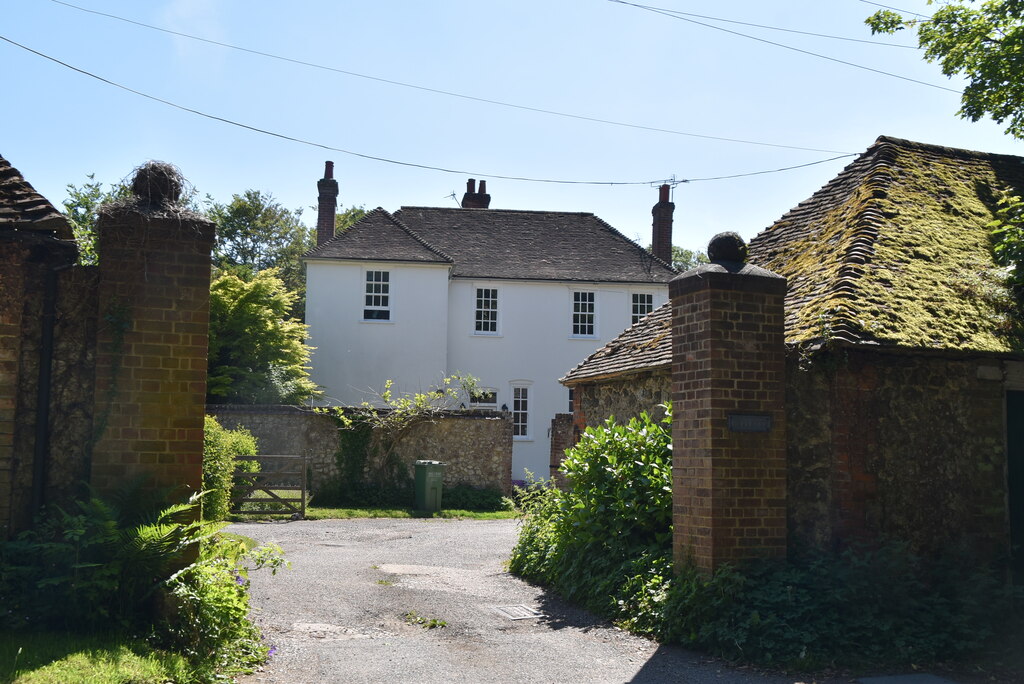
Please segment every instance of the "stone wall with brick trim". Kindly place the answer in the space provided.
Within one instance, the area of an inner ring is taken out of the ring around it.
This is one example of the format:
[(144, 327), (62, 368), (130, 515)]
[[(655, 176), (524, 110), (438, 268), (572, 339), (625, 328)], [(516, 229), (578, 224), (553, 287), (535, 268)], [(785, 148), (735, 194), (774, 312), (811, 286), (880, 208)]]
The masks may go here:
[[(510, 414), (490, 411), (455, 412), (436, 421), (415, 426), (403, 439), (396, 451), (399, 461), (412, 478), (414, 460), (437, 460), (447, 463), (444, 482), (446, 486), (465, 484), (473, 487), (498, 489), (507, 494), (511, 492), (512, 428)], [(209, 405), (206, 410), (226, 428), (244, 427), (256, 437), (260, 454), (305, 454), (310, 461), (310, 487), (313, 492), (339, 474), (336, 454), (339, 446), (337, 427), (331, 418), (300, 407), (283, 406)], [(366, 467), (370, 471), (376, 464), (368, 460)]]
[[(670, 285), (673, 314), (673, 423), (674, 557), (678, 564), (690, 559), (707, 572), (725, 563), (786, 554), (786, 453), (784, 399), (785, 358), (783, 308), (786, 280), (757, 268), (711, 264), (674, 279)], [(757, 416), (769, 421), (767, 431), (745, 432), (730, 424), (730, 417)]]
[(1006, 515), (1005, 376), (1012, 362), (991, 358), (849, 348), (818, 353), (809, 359), (795, 352), (788, 359), (789, 483), (789, 523), (794, 546), (834, 549), (860, 540), (901, 539), (920, 552), (959, 547), (981, 559), (1005, 555), (1009, 540)]
[(100, 264), (96, 369), (96, 429), (100, 436), (93, 450), (91, 480), (98, 492), (109, 492), (126, 480), (138, 475), (151, 476), (154, 486), (200, 490), (202, 477), (203, 422), (205, 404), (209, 308), (210, 260), (215, 224), (185, 212), (178, 214), (116, 207), (102, 211), (97, 227)]
[(11, 531), (13, 509), (12, 503), (15, 460), (14, 443), (16, 428), (15, 412), (21, 353), (21, 330), (25, 296), (24, 279), (24, 264), (28, 256), (28, 247), (5, 239), (0, 235), (0, 290), (0, 540), (8, 537)]

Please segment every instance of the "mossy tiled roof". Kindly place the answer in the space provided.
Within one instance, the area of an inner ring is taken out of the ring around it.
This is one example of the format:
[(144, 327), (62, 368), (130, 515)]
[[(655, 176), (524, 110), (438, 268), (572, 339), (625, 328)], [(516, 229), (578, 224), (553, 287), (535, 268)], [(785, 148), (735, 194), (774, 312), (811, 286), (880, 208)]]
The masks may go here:
[[(818, 344), (836, 342), (915, 348), (991, 352), (1014, 352), (1019, 346), (1000, 304), (1006, 293), (993, 258), (991, 228), (1001, 191), (1024, 194), (1024, 158), (936, 146), (883, 136), (831, 181), (754, 238), (749, 244), (748, 261), (787, 277), (786, 340), (788, 344)], [(671, 338), (661, 333), (671, 313), (668, 303), (587, 358), (563, 379), (570, 383), (671, 365)]]
[(754, 238), (749, 245), (749, 261), (787, 277), (786, 336), (788, 343), (818, 343), (832, 340), (911, 347), (1001, 352), (1013, 350), (1013, 341), (992, 292), (999, 282), (993, 258), (990, 222), (994, 219), (1000, 191), (1024, 191), (1024, 158), (983, 153), (882, 137), (829, 183)]
[(63, 239), (70, 239), (72, 234), (65, 218), (51, 203), (38, 193), (6, 159), (0, 156), (0, 230), (28, 230), (48, 232), (56, 230), (56, 237)]

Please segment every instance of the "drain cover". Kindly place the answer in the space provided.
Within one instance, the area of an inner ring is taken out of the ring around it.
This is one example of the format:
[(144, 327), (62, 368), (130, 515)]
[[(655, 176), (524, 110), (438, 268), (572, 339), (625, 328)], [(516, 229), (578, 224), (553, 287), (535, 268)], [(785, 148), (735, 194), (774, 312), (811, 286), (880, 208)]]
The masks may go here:
[(496, 606), (495, 610), (508, 619), (515, 620), (534, 619), (543, 617), (543, 614), (536, 610), (525, 605), (500, 606)]

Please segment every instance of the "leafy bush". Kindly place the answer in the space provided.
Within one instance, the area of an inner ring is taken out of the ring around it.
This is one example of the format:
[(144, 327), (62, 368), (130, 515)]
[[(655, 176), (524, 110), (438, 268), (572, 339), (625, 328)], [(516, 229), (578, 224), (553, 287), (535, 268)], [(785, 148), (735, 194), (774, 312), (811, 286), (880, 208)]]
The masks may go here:
[(521, 530), (510, 561), (511, 572), (548, 586), (630, 630), (670, 642), (699, 647), (720, 656), (759, 663), (808, 667), (829, 664), (906, 664), (948, 659), (979, 649), (1012, 614), (1022, 597), (987, 568), (975, 566), (971, 554), (950, 550), (940, 557), (918, 557), (901, 544), (888, 543), (872, 548), (851, 548), (840, 554), (813, 553), (793, 554), (791, 558), (722, 567), (710, 577), (689, 565), (673, 573), (670, 542), (671, 490), (668, 418), (659, 426), (644, 415), (623, 427), (610, 422), (596, 430), (588, 430), (562, 465), (571, 489), (565, 492), (548, 485), (517, 490), (523, 515)]
[(71, 512), (53, 506), (33, 530), (21, 534), (16, 541), (0, 543), (0, 629), (50, 629), (87, 633), (116, 630), (128, 637), (145, 637), (156, 646), (166, 646), (186, 655), (200, 679), (209, 680), (248, 668), (266, 658), (257, 630), (248, 619), (248, 570), (266, 566), (276, 569), (284, 564), (278, 548), (261, 547), (247, 552), (241, 542), (230, 542), (217, 536), (218, 525), (198, 521), (200, 495), (153, 513), (141, 512), (129, 505), (121, 506), (94, 497), (76, 503)]
[(217, 521), (225, 519), (229, 512), (233, 473), (236, 467), (247, 470), (255, 470), (259, 465), (252, 461), (237, 461), (235, 457), (241, 455), (255, 455), (257, 451), (257, 442), (248, 430), (241, 428), (234, 430), (225, 429), (212, 416), (206, 416), (204, 426), (203, 485), (205, 492), (203, 507), (203, 516), (205, 520)]
[(249, 571), (269, 566), (274, 573), (286, 565), (279, 546), (267, 545), (248, 551), (242, 542), (217, 536), (204, 544), (198, 561), (172, 576), (167, 583), (168, 600), (171, 606), (170, 616), (160, 629), (158, 642), (188, 657), (190, 661), (213, 673), (223, 676), (246, 672), (266, 660), (268, 648), (262, 643), (259, 630), (249, 619)]
[(479, 488), (462, 484), (449, 488), (443, 488), (441, 502), (443, 508), (483, 512), (494, 511), (511, 510), (511, 501), (502, 495), (501, 491), (493, 488)]
[(179, 504), (133, 519), (111, 503), (93, 497), (76, 503), (71, 513), (55, 506), (35, 528), (20, 535), (16, 541), (0, 544), (0, 594), (7, 594), (0, 603), (5, 608), (0, 620), (12, 625), (85, 630), (115, 626), (126, 629), (134, 628), (148, 620), (157, 589), (183, 562), (186, 555), (208, 533), (203, 525), (195, 521), (198, 497), (185, 504)]

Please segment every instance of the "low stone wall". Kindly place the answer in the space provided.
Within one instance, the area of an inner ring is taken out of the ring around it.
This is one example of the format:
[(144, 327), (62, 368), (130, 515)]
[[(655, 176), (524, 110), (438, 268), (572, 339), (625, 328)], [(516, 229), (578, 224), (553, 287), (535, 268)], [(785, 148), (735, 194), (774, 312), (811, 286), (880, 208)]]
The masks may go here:
[[(446, 463), (444, 483), (448, 486), (463, 484), (475, 487), (500, 489), (505, 494), (511, 493), (511, 469), (512, 435), (511, 418), (506, 414), (488, 411), (454, 412), (433, 423), (426, 423), (413, 427), (396, 449), (396, 455), (412, 477), (414, 460), (436, 460)], [(260, 454), (307, 455), (311, 478), (308, 486), (314, 491), (324, 483), (337, 476), (338, 428), (332, 419), (309, 409), (291, 406), (208, 405), (206, 411), (227, 428), (245, 427), (256, 437)]]
[(330, 418), (303, 407), (280, 405), (207, 405), (207, 413), (216, 418), (221, 425), (228, 429), (246, 428), (256, 438), (259, 454), (278, 455), (303, 455), (307, 457), (310, 479), (308, 486), (313, 492), (324, 482), (338, 475), (336, 456), (338, 445), (337, 426)]

